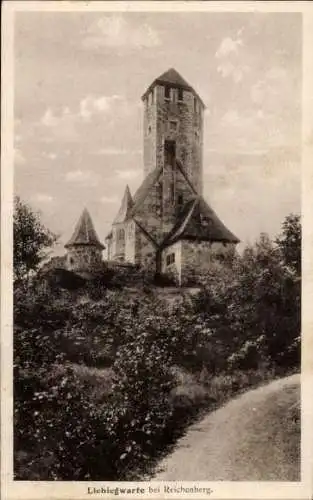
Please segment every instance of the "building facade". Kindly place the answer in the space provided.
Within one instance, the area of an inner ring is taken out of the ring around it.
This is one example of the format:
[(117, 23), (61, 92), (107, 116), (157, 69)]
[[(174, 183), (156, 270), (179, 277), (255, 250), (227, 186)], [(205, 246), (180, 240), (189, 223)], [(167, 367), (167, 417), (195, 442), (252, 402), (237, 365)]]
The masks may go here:
[(203, 116), (205, 108), (204, 103), (195, 91), (174, 69), (170, 69), (152, 83), (142, 97), (144, 108), (144, 129), (143, 133), (144, 151), (144, 179), (133, 198), (127, 185), (117, 216), (112, 225), (112, 229), (106, 239), (109, 260), (136, 264), (145, 268), (153, 269), (158, 273), (175, 274), (182, 285), (190, 273), (200, 274), (209, 267), (215, 258), (222, 259), (228, 252), (233, 251), (239, 240), (229, 231), (202, 197), (203, 187)]

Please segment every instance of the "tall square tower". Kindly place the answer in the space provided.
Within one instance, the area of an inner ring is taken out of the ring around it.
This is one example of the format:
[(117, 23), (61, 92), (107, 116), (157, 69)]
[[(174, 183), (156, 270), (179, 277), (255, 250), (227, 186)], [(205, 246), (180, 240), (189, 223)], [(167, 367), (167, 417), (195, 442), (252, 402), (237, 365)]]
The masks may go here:
[(144, 171), (145, 177), (156, 168), (172, 164), (177, 160), (181, 163), (189, 179), (199, 195), (202, 195), (203, 187), (203, 115), (205, 107), (203, 102), (195, 91), (181, 76), (175, 69), (170, 69), (152, 82), (142, 97), (144, 104)]

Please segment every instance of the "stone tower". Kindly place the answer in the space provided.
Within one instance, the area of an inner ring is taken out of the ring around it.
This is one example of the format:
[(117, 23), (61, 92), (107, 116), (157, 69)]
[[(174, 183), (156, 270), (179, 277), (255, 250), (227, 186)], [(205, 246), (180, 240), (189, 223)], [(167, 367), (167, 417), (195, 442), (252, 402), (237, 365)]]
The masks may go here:
[(102, 261), (102, 252), (105, 247), (101, 243), (97, 235), (90, 215), (86, 208), (84, 209), (78, 222), (71, 238), (65, 246), (67, 250), (66, 263), (67, 269), (78, 272), (85, 272), (83, 271), (91, 272), (98, 269), (101, 265)]
[[(203, 114), (205, 107), (201, 99), (195, 91), (179, 74), (175, 69), (169, 69), (151, 84), (142, 97), (144, 105), (144, 175), (146, 176), (156, 168), (176, 165), (176, 161), (180, 161), (188, 177), (198, 194), (202, 196), (203, 184), (203, 162), (202, 155), (203, 133)], [(171, 182), (175, 184), (175, 168), (170, 173), (173, 178)]]

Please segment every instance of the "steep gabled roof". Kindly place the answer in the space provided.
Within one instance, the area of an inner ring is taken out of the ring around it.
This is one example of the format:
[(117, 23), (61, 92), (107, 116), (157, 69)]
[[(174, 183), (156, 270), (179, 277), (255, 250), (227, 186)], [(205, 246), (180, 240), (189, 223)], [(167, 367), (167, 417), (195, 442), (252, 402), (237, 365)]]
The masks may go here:
[(190, 239), (204, 241), (218, 241), (228, 243), (239, 243), (239, 239), (229, 231), (211, 208), (202, 197), (198, 196), (185, 204), (172, 231), (166, 239), (163, 245), (169, 245), (178, 240), (185, 239)]
[(150, 190), (161, 174), (162, 172), (162, 167), (158, 167), (160, 168), (156, 168), (146, 176), (139, 188), (137, 190), (133, 198), (133, 204), (132, 208), (129, 212), (128, 219), (134, 216), (144, 201)]
[(84, 209), (76, 226), (73, 234), (69, 241), (65, 246), (65, 248), (69, 248), (73, 246), (85, 245), (96, 246), (99, 248), (104, 249), (104, 245), (100, 242), (95, 230), (91, 217), (87, 209)]
[(121, 223), (125, 221), (127, 219), (133, 205), (133, 200), (130, 191), (129, 186), (127, 185), (124, 193), (120, 208), (116, 217), (114, 220), (113, 224), (117, 223)]
[(204, 107), (205, 106), (202, 100), (195, 90), (188, 83), (174, 68), (170, 68), (154, 80), (150, 85), (144, 94), (143, 93), (142, 99), (145, 99), (146, 95), (151, 91), (154, 86), (158, 84), (169, 85), (191, 91), (196, 95), (201, 102)]

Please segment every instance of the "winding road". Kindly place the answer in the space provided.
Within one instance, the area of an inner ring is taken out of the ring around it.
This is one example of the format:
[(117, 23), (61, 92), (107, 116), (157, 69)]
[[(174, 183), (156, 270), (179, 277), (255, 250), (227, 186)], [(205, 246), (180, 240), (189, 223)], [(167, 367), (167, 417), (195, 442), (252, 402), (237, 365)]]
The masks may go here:
[(186, 435), (178, 442), (176, 450), (159, 464), (159, 471), (153, 479), (160, 481), (196, 481), (300, 481), (300, 374), (276, 380), (267, 385), (251, 390), (232, 400), (223, 407), (205, 417), (202, 421), (190, 427)]

